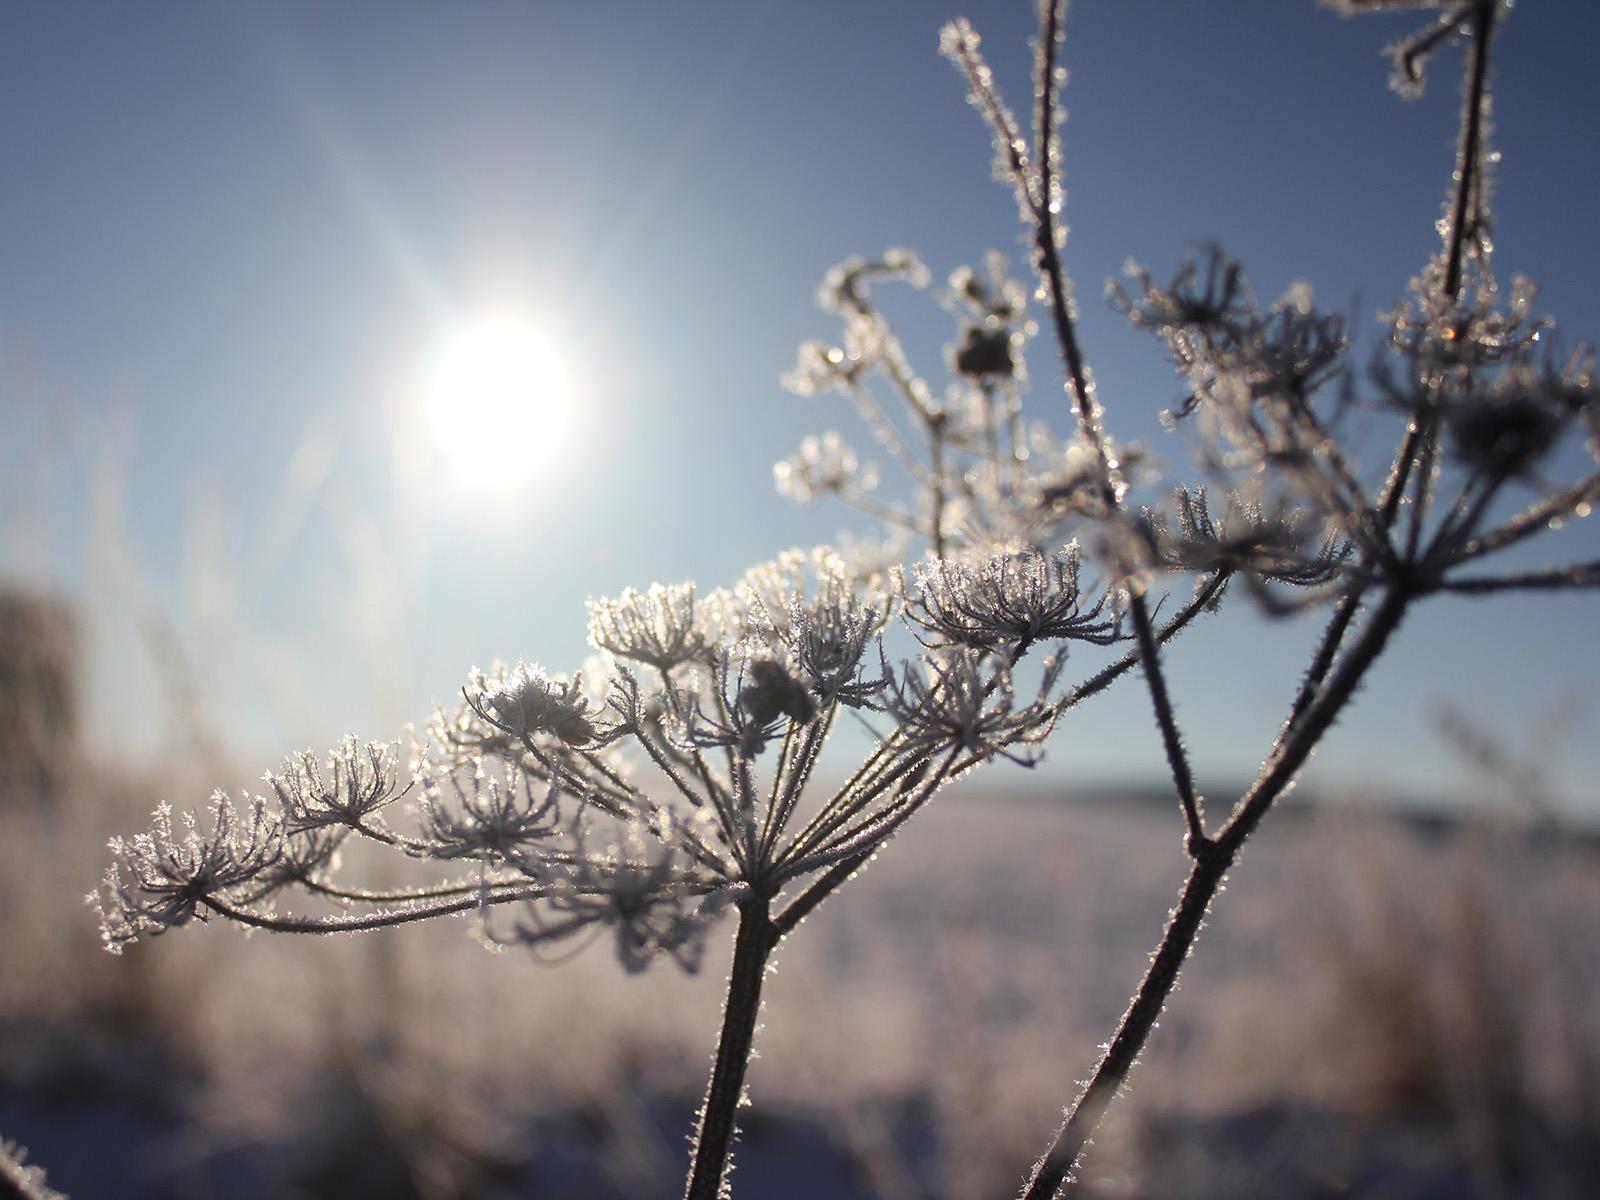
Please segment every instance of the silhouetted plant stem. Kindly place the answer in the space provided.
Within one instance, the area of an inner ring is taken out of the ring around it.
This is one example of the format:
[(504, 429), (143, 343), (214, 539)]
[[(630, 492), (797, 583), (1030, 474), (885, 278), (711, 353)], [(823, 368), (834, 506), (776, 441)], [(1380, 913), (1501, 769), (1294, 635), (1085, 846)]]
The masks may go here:
[(1196, 858), (1153, 960), (1095, 1073), (1071, 1109), (1047, 1155), (1036, 1168), (1025, 1193), (1026, 1200), (1047, 1200), (1055, 1196), (1121, 1087), (1150, 1034), (1196, 938), (1204, 916), (1232, 857), (1209, 849)]
[[(1196, 617), (1215, 601), (1232, 576), (1229, 570), (1219, 570), (1213, 574), (1186, 605), (1155, 634), (1157, 643), (1163, 645), (1185, 629)], [(1129, 670), (1141, 662), (1141, 653), (1137, 649), (1126, 654), (1072, 690), (1058, 705), (1058, 711), (1063, 713), (1085, 700), (1103, 691)]]
[[(1046, 5), (1040, 44), (1037, 127), (1038, 199), (1033, 208), (1038, 266), (1047, 286), (1055, 335), (1066, 368), (1073, 408), (1081, 433), (1098, 458), (1101, 500), (1109, 514), (1121, 508), (1120, 467), (1105, 441), (1067, 295), (1065, 273), (1060, 257), (1056, 222), (1059, 191), (1055, 146), (1056, 59), (1065, 0), (1052, 0)], [(1194, 787), (1159, 658), (1158, 643), (1142, 593), (1132, 594), (1130, 609), (1153, 706), (1191, 842), (1205, 841)]]
[(1359, 608), (1364, 591), (1357, 590), (1346, 594), (1339, 601), (1322, 635), (1311, 664), (1308, 668), (1290, 708), (1289, 713), (1272, 748), (1271, 754), (1277, 754), (1286, 738), (1290, 736), (1315, 697), (1333, 664), (1339, 649)]
[(237, 907), (216, 896), (204, 896), (200, 901), (205, 909), (249, 927), (278, 932), (323, 935), (372, 931), (475, 910), (485, 906), (535, 898), (547, 890), (540, 884), (491, 892), (487, 897), (477, 894), (451, 897), (424, 903), (409, 904), (399, 908), (331, 917), (282, 916)]
[[(1494, 0), (1478, 0), (1472, 19), (1472, 46), (1462, 114), (1448, 236), (1445, 289), (1452, 300), (1458, 300), (1462, 289), (1465, 240), (1476, 223), (1470, 216), (1473, 192), (1483, 186), (1478, 174), (1482, 135), (1482, 112), (1487, 79), (1488, 53), (1494, 15)], [(1429, 476), (1434, 444), (1433, 423), (1417, 419), (1409, 425), (1395, 461), (1379, 511), (1381, 531), (1386, 535), (1395, 519), (1419, 452), (1427, 459), (1421, 475)], [(1278, 741), (1289, 734), (1326, 675), (1360, 600), (1360, 593), (1344, 596), (1328, 626)], [(1419, 494), (1408, 541), (1408, 553), (1415, 557), (1424, 509), (1423, 496)]]
[[(1483, 182), (1481, 175), (1483, 113), (1488, 73), (1488, 57), (1496, 0), (1475, 0), (1471, 21), (1471, 45), (1456, 158), (1450, 222), (1446, 235), (1445, 293), (1453, 303), (1459, 301), (1463, 288), (1467, 238), (1479, 234), (1480, 215), (1473, 200), (1482, 194)], [(1409, 472), (1418, 467), (1416, 481), (1417, 494), (1409, 520), (1408, 552), (1414, 556), (1421, 535), (1427, 498), (1433, 482), (1432, 461), (1436, 448), (1438, 419), (1435, 414), (1424, 413), (1414, 417), (1392, 481), (1393, 489), (1383, 515), (1390, 524), (1404, 493)]]
[[(1364, 595), (1358, 590), (1342, 598), (1325, 630), (1285, 722), (1255, 784), (1242, 797), (1224, 828), (1210, 842), (1196, 842), (1193, 809), (1184, 802), (1194, 863), (1150, 965), (1093, 1076), (1076, 1101), (1024, 1192), (1025, 1200), (1046, 1200), (1062, 1189), (1088, 1141), (1137, 1060), (1193, 946), (1208, 907), (1242, 847), (1321, 740), (1399, 624), (1413, 592), (1406, 575), (1419, 543), (1437, 436), (1436, 422), (1422, 415), (1412, 422), (1402, 440), (1378, 511), (1377, 535), (1388, 538), (1413, 470), (1420, 470), (1404, 562), (1396, 564), (1396, 579), (1343, 659), (1338, 656)], [(1472, 12), (1472, 42), (1450, 224), (1447, 232), (1445, 290), (1453, 301), (1462, 293), (1466, 237), (1477, 234), (1474, 196), (1479, 192), (1483, 105), (1494, 0), (1478, 0)], [(1173, 732), (1162, 718), (1159, 674), (1147, 671), (1175, 779), (1183, 796), (1182, 759), (1172, 757)], [(1040, 57), (1049, 70), (1056, 6), (1045, 17), (1046, 40)], [(1147, 625), (1134, 612), (1142, 657), (1153, 661), (1155, 646), (1146, 642)], [(1080, 422), (1093, 411), (1080, 406)], [(1041, 231), (1048, 216), (1040, 213)]]
[(1186, 848), (1191, 855), (1198, 857), (1207, 840), (1190, 769), (1186, 759), (1164, 677), (1159, 667), (1158, 645), (1142, 592), (1134, 593), (1131, 602), (1140, 655), (1169, 766), (1176, 786), (1187, 829)]
[(1477, 176), (1481, 156), (1482, 122), (1485, 90), (1487, 83), (1488, 53), (1496, 4), (1496, 0), (1477, 0), (1472, 17), (1472, 45), (1455, 176), (1456, 183), (1447, 256), (1445, 289), (1452, 299), (1459, 298), (1462, 282), (1465, 239), (1469, 233), (1477, 233), (1478, 218), (1473, 209), (1474, 194), (1481, 194), (1482, 182)]
[(1569, 564), (1526, 572), (1495, 577), (1456, 579), (1441, 585), (1443, 589), (1460, 595), (1481, 596), (1512, 590), (1558, 590), (1593, 587), (1600, 583), (1600, 560), (1585, 563)]
[(716, 1200), (722, 1193), (723, 1181), (728, 1169), (731, 1144), (760, 1007), (762, 986), (767, 962), (779, 937), (769, 917), (770, 901), (764, 896), (750, 899), (739, 905), (739, 922), (717, 1052), (700, 1115), (693, 1163), (685, 1194), (687, 1200)]
[(1102, 495), (1109, 512), (1120, 505), (1113, 477), (1117, 469), (1105, 445), (1084, 359), (1076, 336), (1058, 242), (1056, 214), (1059, 190), (1056, 180), (1053, 128), (1055, 121), (1055, 57), (1060, 38), (1060, 23), (1064, 0), (1052, 0), (1046, 6), (1044, 31), (1041, 38), (1038, 90), (1039, 99), (1037, 152), (1039, 180), (1033, 210), (1038, 267), (1047, 284), (1054, 332), (1067, 373), (1072, 405), (1080, 429), (1099, 460)]
[(1026, 1200), (1048, 1200), (1057, 1195), (1145, 1046), (1199, 932), (1206, 911), (1243, 845), (1273, 804), (1289, 786), (1315, 746), (1343, 708), (1401, 620), (1411, 593), (1398, 588), (1388, 592), (1304, 719), (1276, 756), (1268, 759), (1256, 781), (1239, 802), (1225, 827), (1209, 842), (1201, 846), (1154, 957), (1095, 1072), (1069, 1112), (1048, 1152), (1037, 1166), (1023, 1194)]

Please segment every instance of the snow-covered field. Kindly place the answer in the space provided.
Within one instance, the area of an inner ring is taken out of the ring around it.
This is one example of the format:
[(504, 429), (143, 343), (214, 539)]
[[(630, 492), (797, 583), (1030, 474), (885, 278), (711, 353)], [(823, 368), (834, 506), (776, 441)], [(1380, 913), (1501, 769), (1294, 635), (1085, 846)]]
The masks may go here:
[[(666, 1197), (675, 1194), (715, 1027), (729, 948), (723, 944), (694, 978), (663, 962), (641, 978), (622, 975), (602, 941), (559, 965), (481, 949), (464, 921), (352, 941), (249, 937), (218, 927), (136, 946), (119, 961), (99, 953), (81, 897), (99, 869), (97, 849), (119, 806), (134, 815), (145, 798), (88, 786), (75, 804), (3, 816), (4, 971), (0, 973), (0, 1134), (26, 1144), (57, 1186), (82, 1200), (172, 1197)], [(1581, 840), (1474, 826), (1427, 828), (1335, 805), (1277, 813), (1236, 871), (1128, 1095), (1084, 1166), (1096, 1196), (1589, 1196), (1600, 1183), (1600, 856)], [(1184, 873), (1178, 812), (1150, 799), (996, 798), (957, 789), (943, 798), (783, 947), (769, 989), (734, 1187), (753, 1200), (1007, 1196), (1041, 1149), (1137, 979)]]

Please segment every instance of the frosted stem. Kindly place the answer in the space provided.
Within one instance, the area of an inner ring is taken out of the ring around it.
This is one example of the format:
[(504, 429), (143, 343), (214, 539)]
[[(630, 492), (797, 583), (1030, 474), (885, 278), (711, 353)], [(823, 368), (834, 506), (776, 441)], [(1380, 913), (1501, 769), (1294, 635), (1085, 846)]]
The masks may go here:
[(1025, 1200), (1050, 1200), (1071, 1183), (1067, 1178), (1144, 1048), (1196, 938), (1208, 907), (1243, 845), (1276, 800), (1286, 789), (1350, 698), (1400, 622), (1411, 596), (1398, 588), (1388, 593), (1306, 717), (1277, 754), (1268, 758), (1256, 782), (1241, 799), (1224, 829), (1200, 849), (1153, 959), (1096, 1070), (1068, 1114), (1048, 1152), (1038, 1164), (1023, 1194)]
[(764, 896), (741, 903), (739, 922), (719, 1042), (700, 1117), (693, 1162), (685, 1193), (686, 1200), (716, 1200), (723, 1195), (723, 1182), (727, 1173), (736, 1120), (755, 1032), (766, 965), (778, 938), (769, 916), (770, 901)]

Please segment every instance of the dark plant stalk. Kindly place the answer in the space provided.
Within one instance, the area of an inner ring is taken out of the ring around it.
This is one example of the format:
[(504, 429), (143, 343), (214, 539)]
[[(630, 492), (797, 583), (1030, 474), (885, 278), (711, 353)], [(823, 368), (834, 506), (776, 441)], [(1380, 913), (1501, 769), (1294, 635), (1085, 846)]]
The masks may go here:
[(307, 917), (281, 916), (239, 908), (216, 896), (201, 897), (199, 902), (207, 909), (246, 926), (277, 932), (304, 933), (321, 935), (362, 932), (417, 922), (451, 914), (467, 912), (486, 906), (532, 899), (548, 891), (543, 885), (529, 885), (523, 889), (494, 892), (485, 897), (477, 894), (451, 898), (396, 909), (333, 917)]
[(685, 1192), (686, 1200), (717, 1200), (723, 1193), (735, 1123), (753, 1042), (767, 962), (779, 938), (769, 916), (770, 900), (763, 895), (746, 900), (739, 907), (739, 922), (723, 1018), (716, 1055), (699, 1118), (694, 1157)]
[[(1213, 603), (1232, 577), (1231, 571), (1223, 569), (1214, 573), (1187, 604), (1155, 634), (1157, 643), (1163, 645), (1185, 629), (1197, 616)], [(1058, 713), (1064, 713), (1083, 701), (1103, 691), (1129, 670), (1141, 662), (1141, 653), (1137, 650), (1128, 653), (1072, 690), (1057, 706)]]
[(1192, 852), (1195, 861), (1152, 961), (1093, 1076), (1069, 1112), (1048, 1152), (1037, 1165), (1023, 1195), (1025, 1200), (1049, 1200), (1070, 1183), (1067, 1178), (1143, 1050), (1198, 935), (1206, 910), (1249, 836), (1286, 788), (1346, 703), (1399, 624), (1411, 595), (1397, 588), (1387, 594), (1307, 715), (1276, 757), (1269, 758), (1255, 784), (1243, 796), (1227, 824), (1212, 841)]
[(1136, 593), (1131, 601), (1141, 660), (1169, 766), (1176, 786), (1187, 829), (1186, 848), (1192, 856), (1199, 857), (1201, 847), (1207, 841), (1197, 796), (1168, 693), (1164, 676), (1159, 667), (1158, 644), (1142, 593)]
[(1269, 754), (1277, 753), (1310, 706), (1333, 664), (1358, 609), (1365, 590), (1357, 589), (1341, 597), (1329, 622), (1325, 628), (1312, 661), (1291, 704), (1290, 711)]
[(1232, 858), (1211, 848), (1196, 858), (1153, 960), (1092, 1077), (1072, 1107), (1045, 1157), (1038, 1163), (1024, 1193), (1025, 1200), (1048, 1200), (1057, 1195), (1138, 1057), (1163, 1008), (1197, 936), (1202, 921)]
[(1600, 583), (1600, 560), (1584, 563), (1568, 564), (1521, 573), (1494, 577), (1456, 579), (1442, 584), (1441, 589), (1464, 595), (1481, 596), (1512, 590), (1554, 590), (1593, 587)]
[(1473, 208), (1473, 196), (1482, 194), (1482, 180), (1476, 176), (1481, 155), (1483, 106), (1487, 81), (1488, 57), (1496, 0), (1476, 0), (1472, 20), (1472, 49), (1462, 117), (1462, 127), (1455, 174), (1457, 185), (1453, 201), (1445, 285), (1446, 292), (1453, 299), (1459, 299), (1462, 283), (1465, 239), (1469, 232), (1476, 233), (1477, 220)]
[(945, 435), (945, 420), (942, 414), (928, 421), (930, 440), (930, 464), (933, 476), (932, 488), (931, 547), (936, 558), (943, 559), (945, 555), (945, 543), (943, 531), (947, 492), (944, 455)]
[(1065, 0), (1050, 0), (1045, 9), (1045, 26), (1040, 45), (1038, 132), (1039, 198), (1033, 206), (1035, 245), (1038, 255), (1038, 267), (1048, 287), (1054, 333), (1067, 371), (1074, 413), (1083, 436), (1095, 452), (1100, 466), (1100, 489), (1108, 511), (1115, 511), (1120, 505), (1114, 479), (1117, 467), (1106, 447), (1067, 296), (1065, 272), (1060, 257), (1056, 224), (1054, 179), (1057, 168), (1054, 158), (1055, 57)]
[[(1337, 656), (1361, 598), (1359, 593), (1344, 597), (1330, 622), (1286, 721), (1252, 788), (1242, 797), (1225, 827), (1211, 842), (1195, 842), (1190, 820), (1190, 852), (1195, 862), (1150, 965), (1089, 1083), (1080, 1094), (1023, 1193), (1025, 1200), (1048, 1200), (1063, 1189), (1085, 1146), (1137, 1060), (1193, 946), (1206, 911), (1242, 847), (1320, 741), (1398, 625), (1414, 593), (1398, 583), (1388, 591), (1356, 643), (1341, 660)], [(1481, 124), (1494, 0), (1477, 0), (1472, 19), (1472, 45), (1448, 241), (1445, 288), (1452, 299), (1459, 298), (1473, 194), (1482, 184), (1475, 176), (1481, 148)], [(1406, 431), (1380, 507), (1379, 530), (1388, 533), (1417, 455), (1432, 452), (1433, 423), (1416, 420)], [(1042, 71), (1050, 72), (1057, 7), (1053, 3), (1046, 16), (1047, 41), (1041, 48)], [(1041, 264), (1051, 267), (1055, 256), (1042, 253), (1048, 213), (1039, 213)], [(1099, 434), (1088, 425), (1094, 414), (1079, 394), (1079, 416), (1087, 434)], [(1057, 295), (1057, 332), (1071, 334), (1068, 316)], [(1077, 365), (1075, 341), (1070, 352), (1062, 345), (1070, 367)], [(1151, 673), (1152, 694), (1160, 719), (1162, 710)], [(1041, 113), (1048, 103), (1048, 86), (1042, 89)], [(1162, 723), (1170, 762), (1172, 744)], [(1051, 169), (1048, 155), (1042, 155), (1044, 171)], [(1173, 768), (1182, 795), (1182, 776)]]
[[(1039, 49), (1038, 107), (1037, 118), (1038, 201), (1033, 207), (1035, 241), (1039, 269), (1047, 285), (1055, 335), (1067, 372), (1077, 424), (1098, 459), (1101, 499), (1109, 515), (1123, 507), (1119, 484), (1120, 467), (1106, 444), (1066, 292), (1066, 277), (1059, 251), (1056, 218), (1057, 184), (1053, 129), (1056, 118), (1056, 51), (1060, 41), (1065, 0), (1052, 0), (1046, 5)], [(1159, 658), (1158, 643), (1142, 593), (1134, 592), (1129, 606), (1140, 649), (1140, 658), (1191, 842), (1205, 841), (1196, 795)]]

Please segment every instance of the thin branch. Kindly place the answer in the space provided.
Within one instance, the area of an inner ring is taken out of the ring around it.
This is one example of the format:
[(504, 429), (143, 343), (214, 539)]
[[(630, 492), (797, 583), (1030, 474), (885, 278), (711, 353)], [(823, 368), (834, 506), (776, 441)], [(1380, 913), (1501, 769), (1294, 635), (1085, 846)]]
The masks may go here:
[[(817, 878), (793, 901), (789, 903), (772, 923), (779, 938), (784, 937), (824, 900), (865, 865), (876, 852), (874, 848), (851, 856), (834, 865)], [(942, 784), (950, 772), (957, 752), (952, 751), (932, 774), (917, 785), (917, 796), (904, 812), (898, 814), (891, 831), (908, 819)]]
[(876, 439), (901, 465), (916, 483), (927, 486), (928, 472), (911, 451), (900, 432), (883, 412), (869, 388), (854, 380), (850, 383), (849, 392), (859, 414)]
[(1081, 432), (1097, 456), (1100, 467), (1098, 485), (1108, 512), (1121, 507), (1116, 482), (1117, 466), (1106, 446), (1067, 296), (1067, 281), (1061, 260), (1056, 216), (1060, 205), (1053, 137), (1055, 78), (1055, 59), (1064, 0), (1049, 0), (1040, 50), (1039, 176), (1038, 189), (1043, 201), (1034, 207), (1035, 239), (1039, 268), (1049, 294), (1054, 331), (1067, 371), (1073, 409)]
[(1131, 600), (1135, 630), (1139, 645), (1140, 657), (1168, 762), (1178, 794), (1187, 829), (1186, 848), (1191, 855), (1198, 858), (1207, 842), (1197, 794), (1159, 661), (1158, 647), (1142, 593), (1135, 593)]
[[(1226, 586), (1231, 576), (1230, 570), (1222, 569), (1214, 573), (1187, 604), (1154, 635), (1158, 645), (1164, 645), (1189, 625), (1195, 617), (1207, 609)], [(1134, 649), (1078, 686), (1056, 705), (1057, 715), (1062, 714), (1107, 688), (1119, 678), (1141, 662), (1141, 653)]]
[(1023, 1200), (1049, 1200), (1058, 1193), (1143, 1050), (1198, 935), (1206, 911), (1244, 843), (1279, 796), (1286, 790), (1320, 739), (1341, 712), (1399, 624), (1411, 596), (1398, 589), (1387, 594), (1301, 724), (1277, 754), (1267, 759), (1256, 782), (1240, 801), (1226, 825), (1197, 857), (1150, 965), (1101, 1060), (1026, 1187)]
[[(1057, 340), (1066, 368), (1079, 430), (1098, 458), (1098, 487), (1107, 512), (1121, 510), (1120, 469), (1105, 440), (1068, 300), (1056, 221), (1060, 206), (1055, 132), (1057, 76), (1056, 55), (1060, 40), (1064, 0), (1050, 0), (1045, 9), (1039, 52), (1037, 129), (1038, 191), (1043, 201), (1034, 210), (1039, 269), (1045, 278)], [(1134, 594), (1130, 608), (1152, 702), (1188, 830), (1187, 841), (1196, 847), (1205, 840), (1197, 799), (1157, 650), (1158, 644), (1142, 595)]]
[(1596, 472), (1565, 489), (1533, 505), (1495, 529), (1462, 545), (1450, 558), (1450, 563), (1459, 563), (1503, 549), (1538, 533), (1547, 528), (1552, 520), (1559, 520), (1586, 504), (1600, 503), (1600, 472)]
[(1496, 0), (1475, 0), (1472, 22), (1472, 50), (1462, 120), (1462, 129), (1456, 165), (1456, 187), (1451, 219), (1450, 241), (1447, 250), (1446, 291), (1452, 299), (1458, 299), (1461, 291), (1465, 242), (1469, 227), (1476, 231), (1477, 218), (1471, 210), (1475, 196), (1482, 194), (1482, 181), (1478, 174), (1481, 157), (1482, 123), (1487, 79), (1488, 57)]
[(1439, 585), (1439, 590), (1477, 596), (1516, 590), (1555, 590), (1600, 587), (1600, 559), (1591, 562), (1566, 564), (1518, 574), (1450, 580)]
[(778, 939), (769, 915), (770, 900), (763, 897), (746, 901), (739, 907), (739, 923), (722, 1024), (715, 1060), (700, 1113), (692, 1166), (686, 1186), (686, 1200), (716, 1200), (723, 1195), (736, 1117), (753, 1044), (767, 962)]
[(484, 906), (539, 898), (549, 890), (542, 885), (501, 893), (479, 894), (394, 910), (385, 910), (354, 916), (307, 917), (279, 916), (237, 908), (216, 897), (203, 897), (200, 902), (218, 914), (245, 925), (277, 932), (326, 935), (330, 934), (366, 932), (478, 909)]
[(1341, 598), (1323, 633), (1312, 661), (1304, 676), (1271, 752), (1275, 754), (1280, 750), (1283, 742), (1295, 728), (1316, 696), (1335, 660), (1341, 645), (1359, 608), (1365, 589), (1357, 588)]

